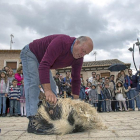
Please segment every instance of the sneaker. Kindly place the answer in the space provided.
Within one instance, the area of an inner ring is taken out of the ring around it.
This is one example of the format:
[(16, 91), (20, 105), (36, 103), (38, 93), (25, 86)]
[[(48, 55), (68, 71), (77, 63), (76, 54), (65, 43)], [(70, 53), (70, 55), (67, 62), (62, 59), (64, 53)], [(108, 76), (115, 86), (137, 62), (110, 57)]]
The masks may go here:
[(5, 112), (3, 115), (2, 113), (2, 117), (5, 117), (6, 116)]
[(29, 118), (29, 122), (27, 130), (28, 133), (32, 133), (40, 135), (46, 135), (49, 131), (50, 128), (51, 130), (54, 126), (52, 124), (48, 124), (48, 122), (40, 117), (39, 115), (37, 115), (28, 117)]
[(15, 113), (15, 117), (18, 117), (20, 115), (16, 114)]

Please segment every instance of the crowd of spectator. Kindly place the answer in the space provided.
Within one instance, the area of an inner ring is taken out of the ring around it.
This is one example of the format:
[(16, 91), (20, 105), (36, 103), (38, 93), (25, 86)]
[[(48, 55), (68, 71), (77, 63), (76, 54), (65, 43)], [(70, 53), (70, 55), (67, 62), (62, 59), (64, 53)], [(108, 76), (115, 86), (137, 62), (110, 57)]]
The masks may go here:
[[(140, 89), (140, 71), (137, 71), (135, 75), (132, 74), (132, 70), (128, 68), (128, 75), (126, 75), (124, 71), (119, 71), (116, 78), (113, 74), (109, 77), (107, 77), (101, 78), (100, 74), (96, 74), (96, 72), (92, 72), (92, 76), (84, 81), (82, 73), (81, 76), (81, 85), (80, 89), (79, 98), (80, 99), (90, 104), (97, 109), (98, 112), (102, 112), (123, 111), (134, 111), (136, 106), (137, 107), (139, 112), (140, 110), (140, 95), (139, 97)], [(22, 66), (21, 67), (20, 65), (15, 74), (12, 69), (7, 66), (5, 66), (0, 72), (0, 116), (5, 117), (6, 115), (10, 117), (15, 116), (20, 116), (22, 117), (26, 116), (26, 102), (24, 88), (24, 79), (23, 75)], [(54, 77), (53, 77), (56, 83), (58, 97), (63, 98), (66, 93), (66, 97), (74, 99), (73, 98), (72, 91), (72, 87), (71, 83), (72, 79), (70, 73), (71, 72), (66, 72), (66, 76), (64, 77), (59, 73), (57, 72)], [(40, 84), (39, 87), (42, 92), (43, 90)]]
[(10, 117), (15, 116), (19, 116), (23, 117), (26, 116), (26, 105), (25, 101), (24, 84), (23, 75), (22, 66), (19, 66), (19, 67), (14, 75), (14, 73), (12, 69), (7, 66), (5, 66), (0, 72), (0, 116), (5, 117), (6, 115)]
[[(80, 99), (91, 104), (92, 105), (96, 108), (98, 112), (103, 112), (122, 111), (134, 111), (136, 106), (137, 107), (139, 112), (140, 110), (140, 98), (139, 94), (140, 88), (140, 71), (137, 71), (135, 75), (132, 74), (132, 70), (128, 68), (128, 75), (125, 74), (125, 71), (122, 71), (118, 72), (117, 76), (112, 75), (108, 77), (101, 78), (100, 74), (96, 74), (96, 72), (92, 72), (92, 76), (84, 81), (82, 74), (81, 75), (81, 86), (79, 96)], [(55, 80), (58, 87), (57, 90), (58, 96), (63, 97), (64, 95), (64, 90), (66, 93), (67, 97), (73, 98), (71, 91), (71, 83), (70, 72), (66, 72), (66, 77), (63, 78), (63, 76), (57, 72), (53, 79)]]

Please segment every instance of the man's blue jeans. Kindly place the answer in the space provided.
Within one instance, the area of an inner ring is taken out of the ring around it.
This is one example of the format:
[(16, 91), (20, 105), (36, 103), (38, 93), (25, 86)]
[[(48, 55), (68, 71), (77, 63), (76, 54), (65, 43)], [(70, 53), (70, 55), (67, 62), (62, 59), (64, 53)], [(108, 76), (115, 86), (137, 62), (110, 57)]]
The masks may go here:
[(130, 94), (130, 91), (129, 91), (125, 93), (127, 94), (126, 95), (129, 100), (128, 102), (129, 106), (128, 104), (127, 108), (131, 108), (132, 110), (132, 102)]
[[(29, 46), (30, 45), (26, 45), (22, 50), (20, 54), (20, 57), (22, 61), (23, 70), (24, 80), (25, 97), (26, 99), (26, 109), (27, 117), (32, 116), (34, 116), (37, 112), (39, 99), (38, 99), (40, 91), (39, 87), (40, 83), (39, 77), (39, 73), (38, 69), (39, 65), (38, 61), (35, 55), (30, 51)], [(56, 96), (56, 84), (52, 76), (51, 71), (50, 72), (50, 82), (52, 91)]]
[[(130, 96), (132, 100), (132, 107), (134, 111), (135, 109), (135, 101), (136, 99), (136, 103), (139, 110), (140, 108), (140, 96), (138, 96), (139, 92), (137, 91), (135, 90), (137, 89), (130, 89)], [(134, 98), (135, 97), (137, 98)], [(133, 98), (135, 99), (132, 99)]]
[(10, 99), (10, 115), (13, 115), (13, 108), (14, 110), (14, 114), (17, 115), (18, 113), (18, 103), (19, 101), (15, 99)]
[[(0, 93), (0, 114), (1, 114), (5, 114), (6, 112), (6, 100), (5, 93)], [(2, 109), (2, 113), (1, 113), (1, 109)], [(3, 104), (3, 109), (2, 107)]]

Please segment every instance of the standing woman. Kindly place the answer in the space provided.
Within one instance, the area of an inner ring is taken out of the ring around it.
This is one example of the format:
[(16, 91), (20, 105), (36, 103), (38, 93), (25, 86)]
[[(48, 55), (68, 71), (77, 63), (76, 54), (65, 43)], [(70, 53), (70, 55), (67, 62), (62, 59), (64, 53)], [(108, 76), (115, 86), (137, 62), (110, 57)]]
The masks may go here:
[[(100, 85), (101, 85), (100, 80), (100, 74), (97, 74), (96, 77), (95, 81), (91, 84), (94, 85), (92, 84), (96, 85), (96, 89), (98, 94), (98, 100), (102, 100), (101, 90)], [(102, 101), (98, 101), (97, 110), (99, 112), (101, 112)]]
[[(124, 71), (121, 71), (121, 75), (120, 80), (122, 81), (124, 86), (126, 90), (129, 89), (130, 90), (131, 88), (130, 84), (131, 85), (130, 79), (128, 75), (126, 75)], [(127, 107), (128, 109), (129, 107), (131, 112), (133, 110), (132, 106), (132, 102), (130, 94), (130, 92), (129, 90), (127, 93), (126, 91), (126, 95), (128, 99), (130, 99), (127, 103), (126, 101)]]
[[(21, 96), (23, 95), (23, 90), (22, 86), (23, 74), (22, 66), (19, 66), (17, 70), (17, 73), (15, 73), (15, 80), (16, 78), (18, 82), (17, 86), (20, 88)], [(20, 107), (20, 101), (18, 101), (18, 114), (20, 115), (21, 114)]]
[[(5, 71), (1, 71), (0, 74), (0, 116), (1, 114), (4, 118), (6, 115), (6, 99), (8, 92), (9, 88), (9, 84), (6, 73)], [(1, 111), (2, 108), (2, 113)], [(3, 109), (2, 107), (3, 105)]]

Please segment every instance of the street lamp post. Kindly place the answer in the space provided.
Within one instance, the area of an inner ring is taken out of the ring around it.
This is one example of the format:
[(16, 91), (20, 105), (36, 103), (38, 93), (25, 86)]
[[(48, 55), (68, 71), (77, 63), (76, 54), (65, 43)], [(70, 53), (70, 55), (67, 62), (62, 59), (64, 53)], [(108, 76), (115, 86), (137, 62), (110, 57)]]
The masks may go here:
[(137, 72), (137, 69), (134, 58), (134, 51), (135, 45), (138, 46), (139, 52), (140, 55), (140, 43), (138, 38), (137, 41), (134, 45), (133, 43), (133, 49), (131, 46), (128, 50), (132, 52), (132, 56), (134, 65)]
[(92, 54), (95, 55), (95, 60), (96, 62), (96, 57), (97, 53), (96, 51)]
[(10, 46), (10, 51), (12, 48), (12, 44), (14, 43), (12, 39), (14, 37), (11, 33), (10, 37), (11, 35)]

